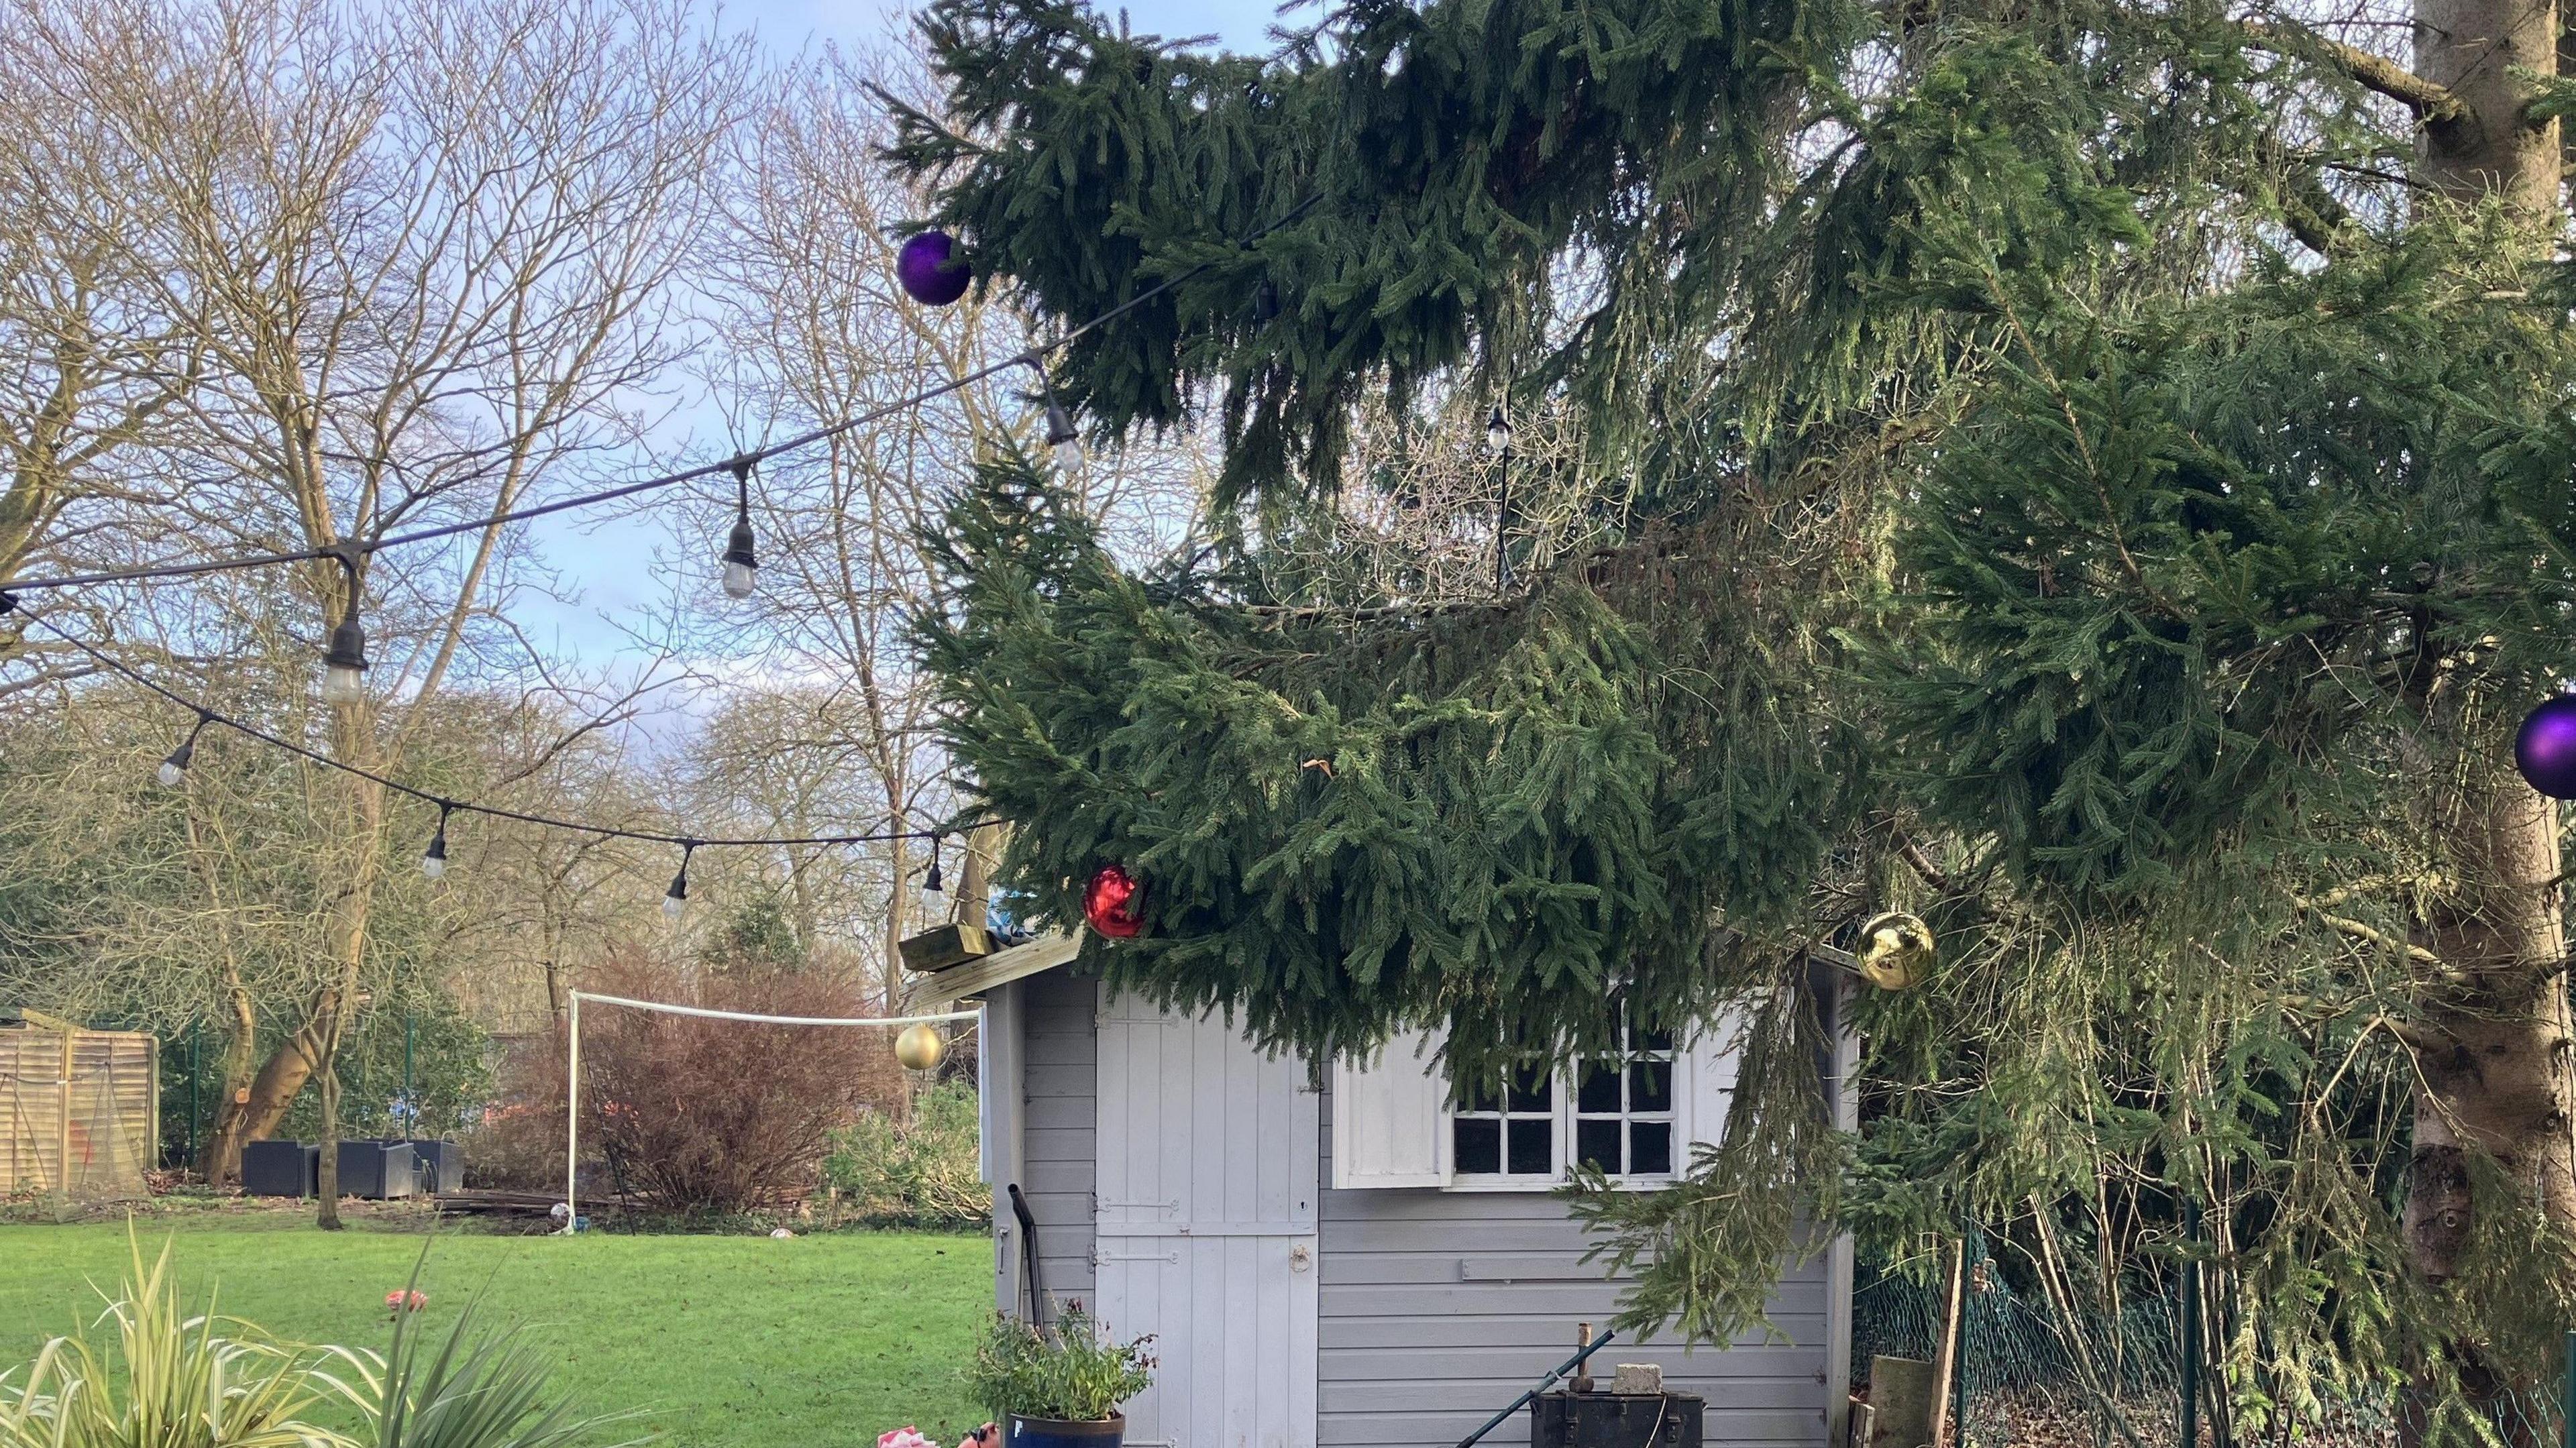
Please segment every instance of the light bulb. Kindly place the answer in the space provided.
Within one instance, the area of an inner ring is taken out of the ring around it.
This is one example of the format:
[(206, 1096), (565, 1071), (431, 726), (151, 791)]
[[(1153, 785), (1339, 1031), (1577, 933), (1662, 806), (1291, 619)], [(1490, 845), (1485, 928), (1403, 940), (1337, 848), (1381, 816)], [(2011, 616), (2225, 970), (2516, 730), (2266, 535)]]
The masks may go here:
[(944, 891), (933, 886), (925, 886), (921, 892), (920, 901), (923, 914), (928, 923), (935, 925), (945, 923), (949, 914), (949, 901)]
[(427, 846), (421, 859), (421, 868), (426, 877), (435, 880), (443, 878), (447, 870), (447, 841), (445, 833), (445, 814), (442, 810), (441, 822)]
[(1069, 473), (1079, 470), (1084, 459), (1078, 431), (1069, 414), (1060, 403), (1050, 400), (1046, 412), (1046, 440), (1050, 447), (1059, 470)]
[(166, 760), (159, 765), (156, 774), (159, 783), (166, 787), (177, 788), (182, 782), (185, 775), (185, 767), (173, 759)]
[(747, 496), (728, 535), (727, 545), (721, 556), (723, 564), (722, 589), (727, 597), (738, 600), (749, 598), (755, 592), (758, 563), (754, 530), (748, 517)]
[(683, 863), (675, 874), (668, 888), (661, 909), (666, 920), (675, 923), (680, 920), (685, 910), (688, 891), (688, 853), (684, 851)]
[(1501, 407), (1497, 404), (1490, 412), (1486, 430), (1486, 439), (1490, 450), (1499, 454), (1508, 448), (1512, 433)]
[(364, 697), (363, 672), (358, 669), (335, 664), (327, 667), (321, 693), (322, 699), (328, 704), (345, 706), (359, 703)]
[(364, 696), (364, 672), (370, 665), (365, 653), (365, 632), (354, 612), (334, 628), (324, 656), (326, 670), (321, 693), (324, 701), (332, 705), (347, 706), (362, 703)]
[(420, 865), (424, 875), (428, 878), (435, 880), (444, 878), (447, 868), (447, 863), (443, 855), (424, 855)]

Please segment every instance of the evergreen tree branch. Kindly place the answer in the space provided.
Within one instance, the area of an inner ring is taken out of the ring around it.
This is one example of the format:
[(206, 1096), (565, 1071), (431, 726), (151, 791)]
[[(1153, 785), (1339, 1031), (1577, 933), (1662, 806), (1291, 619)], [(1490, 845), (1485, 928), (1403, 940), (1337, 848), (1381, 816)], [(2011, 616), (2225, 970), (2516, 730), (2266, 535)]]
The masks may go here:
[(2467, 105), (2448, 88), (2420, 76), (2393, 61), (2356, 46), (2323, 36), (2306, 26), (2289, 20), (2249, 22), (2244, 28), (2253, 45), (2279, 55), (2322, 60), (2367, 89), (2399, 102), (2426, 123), (2454, 123), (2467, 117)]

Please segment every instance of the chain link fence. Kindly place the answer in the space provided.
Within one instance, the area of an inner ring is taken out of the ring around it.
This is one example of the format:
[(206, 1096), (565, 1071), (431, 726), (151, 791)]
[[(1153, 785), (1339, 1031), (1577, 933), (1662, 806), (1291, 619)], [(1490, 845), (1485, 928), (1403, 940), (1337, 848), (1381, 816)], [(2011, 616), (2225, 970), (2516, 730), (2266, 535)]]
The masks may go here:
[[(2198, 1448), (2236, 1448), (2208, 1373), (2185, 1373), (2183, 1287), (2180, 1274), (2118, 1281), (2098, 1295), (2105, 1300), (2060, 1306), (2047, 1292), (2010, 1274), (1973, 1239), (1966, 1250), (1956, 1374), (1948, 1385), (1950, 1415), (1961, 1425), (1957, 1448), (2174, 1448), (2182, 1446), (2186, 1378), (2193, 1378), (2201, 1404), (2194, 1416)], [(1928, 1283), (1866, 1258), (1856, 1266), (1853, 1325), (1853, 1375), (1864, 1393), (1875, 1356), (1937, 1362), (1947, 1314), (1946, 1270)], [(2301, 1425), (2294, 1440), (2303, 1448), (2395, 1448), (2398, 1436), (2391, 1404), (2360, 1402), (2332, 1406), (2321, 1421)], [(2503, 1434), (2505, 1441), (2552, 1441), (2556, 1427), (2553, 1403), (2547, 1428), (2534, 1439)]]

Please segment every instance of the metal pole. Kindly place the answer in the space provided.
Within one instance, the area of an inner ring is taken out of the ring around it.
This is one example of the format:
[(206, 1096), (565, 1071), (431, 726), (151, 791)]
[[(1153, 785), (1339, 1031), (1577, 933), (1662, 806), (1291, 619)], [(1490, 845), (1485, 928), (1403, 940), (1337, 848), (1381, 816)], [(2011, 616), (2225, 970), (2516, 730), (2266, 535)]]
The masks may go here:
[(407, 1135), (418, 1136), (419, 1113), (414, 1091), (414, 1041), (415, 1019), (408, 1009), (404, 1018), (403, 1060), (403, 1079), (402, 1098), (408, 1121)]
[(2562, 1391), (2562, 1448), (2576, 1448), (2576, 1330), (2566, 1334), (2565, 1353), (2565, 1380)]
[(2197, 1448), (2199, 1407), (2198, 1398), (2201, 1343), (2201, 1273), (2198, 1252), (2202, 1236), (2201, 1206), (2196, 1193), (2185, 1201), (2185, 1224), (2188, 1249), (2182, 1272), (2180, 1387), (2180, 1448)]
[(1617, 1336), (1616, 1329), (1605, 1329), (1600, 1335), (1582, 1347), (1577, 1352), (1457, 1444), (1455, 1448), (1470, 1448), (1558, 1380), (1579, 1368), (1594, 1354), (1611, 1343)]
[(576, 1198), (577, 1129), (579, 1088), (580, 992), (569, 992), (568, 1039), (566, 1206), (566, 1218), (562, 1231), (567, 1236), (573, 1234), (578, 1220)]

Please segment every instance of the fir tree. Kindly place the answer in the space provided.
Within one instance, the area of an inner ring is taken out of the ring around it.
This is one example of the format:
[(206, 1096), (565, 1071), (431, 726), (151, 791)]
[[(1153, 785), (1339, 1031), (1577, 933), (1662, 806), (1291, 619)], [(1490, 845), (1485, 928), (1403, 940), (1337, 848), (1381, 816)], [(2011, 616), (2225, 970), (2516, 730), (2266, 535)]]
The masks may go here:
[[(2575, 1289), (2576, 1141), (2558, 811), (2514, 778), (2503, 740), (2576, 654), (2576, 437), (2559, 173), (2557, 10), (2499, 0), (2420, 0), (2417, 51), (2400, 63), (2293, 20), (2196, 4), (1848, 4), (1835, 0), (1372, 0), (1340, 6), (1268, 58), (1212, 55), (1111, 29), (1079, 4), (942, 0), (925, 23), (959, 129), (909, 115), (897, 159), (944, 184), (940, 217), (1044, 316), (1072, 321), (1186, 279), (1076, 341), (1055, 380), (1107, 436), (1213, 414), (1228, 449), (1215, 547), (1132, 577), (1013, 460), (999, 461), (950, 520), (947, 611), (924, 627), (959, 758), (1020, 831), (1005, 873), (1062, 921), (1092, 867), (1121, 861), (1147, 879), (1147, 935), (1091, 954), (1121, 984), (1237, 1012), (1265, 1040), (1360, 1049), (1402, 1023), (1447, 1021), (1454, 1053), (1576, 1052), (1599, 1038), (1605, 989), (1668, 1017), (1724, 996), (1765, 1002), (1727, 1146), (1668, 1193), (1594, 1197), (1586, 1210), (1640, 1277), (1633, 1316), (1717, 1336), (1755, 1312), (1803, 1207), (1891, 1240), (1983, 1222), (2053, 1263), (2068, 1225), (2144, 1227), (2170, 1255), (2180, 1201), (2208, 1202), (2246, 1315), (2224, 1342), (2239, 1429), (2293, 1424), (2327, 1391), (2405, 1382), (2410, 1437), (2527, 1436), (2496, 1404), (2541, 1382)], [(1425, 602), (1277, 567), (1277, 539), (1333, 526), (1353, 420), (1378, 396), (1401, 414), (1488, 396), (1563, 412), (1583, 443), (1549, 487), (1596, 501), (1616, 540), (1487, 598)], [(1851, 1144), (1826, 1130), (1794, 965), (1802, 946), (1893, 904), (1934, 922), (1943, 958), (1923, 991), (1867, 1002), (1869, 1125)]]

